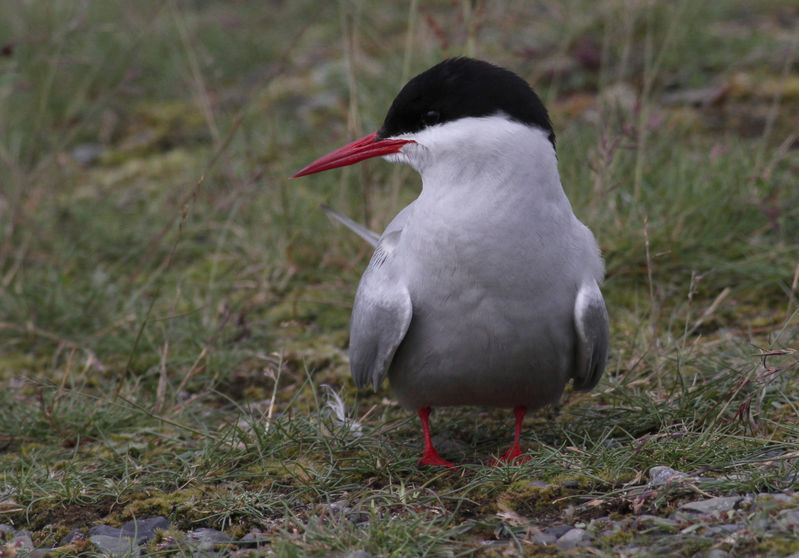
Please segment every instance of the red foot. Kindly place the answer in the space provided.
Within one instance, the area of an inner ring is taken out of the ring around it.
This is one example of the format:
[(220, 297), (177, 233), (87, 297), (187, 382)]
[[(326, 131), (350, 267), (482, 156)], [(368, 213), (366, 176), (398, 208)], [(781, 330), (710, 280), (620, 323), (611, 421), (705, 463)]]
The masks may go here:
[(429, 415), (431, 411), (430, 407), (419, 409), (418, 413), (422, 423), (425, 447), (422, 458), (418, 461), (418, 465), (441, 466), (454, 469), (456, 468), (452, 462), (442, 459), (437, 453), (433, 446), (429, 428)]
[(519, 465), (532, 459), (528, 456), (523, 455), (519, 447), (515, 446), (510, 448), (502, 458), (496, 460), (491, 466), (499, 466), (505, 464)]
[(437, 453), (433, 452), (432, 454), (425, 453), (422, 458), (419, 459), (417, 463), (420, 466), (441, 466), (453, 469), (457, 469), (456, 468), (455, 464), (440, 457)]
[(526, 407), (515, 407), (514, 412), (516, 419), (516, 426), (513, 446), (508, 450), (504, 456), (493, 463), (492, 466), (498, 466), (504, 464), (518, 465), (531, 460), (531, 458), (522, 454), (520, 447), (520, 438), (522, 425), (522, 421), (526, 412)]

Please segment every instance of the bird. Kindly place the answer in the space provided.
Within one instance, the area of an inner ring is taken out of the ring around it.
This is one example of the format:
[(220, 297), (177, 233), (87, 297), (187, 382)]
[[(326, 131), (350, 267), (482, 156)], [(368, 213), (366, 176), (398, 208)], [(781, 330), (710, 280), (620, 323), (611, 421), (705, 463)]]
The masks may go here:
[(575, 215), (560, 181), (554, 131), (546, 108), (531, 86), (514, 72), (480, 59), (450, 57), (412, 78), (398, 93), (378, 130), (317, 159), (296, 173), (294, 178), (349, 165), (374, 157), (408, 165), (421, 174), (422, 188), (417, 198), (399, 212), (380, 235), (345, 218), (341, 219), (376, 248), (356, 290), (350, 325), (349, 361), (355, 386), (378, 388), (387, 376), (393, 395), (402, 407), (417, 411), (422, 424), (424, 447), (419, 465), (456, 467), (440, 456), (431, 440), (429, 417), (433, 407), (468, 406), (513, 408), (516, 424), (513, 444), (496, 463), (517, 464), (529, 459), (520, 449), (522, 421), (528, 410), (557, 404), (569, 380), (576, 390), (587, 391), (596, 386), (606, 366), (610, 324), (601, 289), (605, 266), (595, 236)]

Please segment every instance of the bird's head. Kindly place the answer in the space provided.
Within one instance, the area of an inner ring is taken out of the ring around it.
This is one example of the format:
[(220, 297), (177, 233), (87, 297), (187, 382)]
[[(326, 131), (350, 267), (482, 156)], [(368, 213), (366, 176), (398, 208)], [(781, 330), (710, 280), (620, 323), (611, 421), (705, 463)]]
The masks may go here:
[(519, 125), (534, 128), (549, 141), (554, 151), (555, 137), (546, 108), (525, 80), (510, 71), (483, 61), (462, 57), (445, 60), (413, 78), (404, 86), (393, 102), (382, 125), (378, 131), (327, 154), (297, 172), (293, 177), (298, 177), (353, 164), (371, 157), (382, 156), (390, 161), (407, 163), (420, 172), (433, 160), (447, 154), (455, 156), (455, 160), (468, 161), (476, 150), (495, 149), (503, 143), (496, 139)]

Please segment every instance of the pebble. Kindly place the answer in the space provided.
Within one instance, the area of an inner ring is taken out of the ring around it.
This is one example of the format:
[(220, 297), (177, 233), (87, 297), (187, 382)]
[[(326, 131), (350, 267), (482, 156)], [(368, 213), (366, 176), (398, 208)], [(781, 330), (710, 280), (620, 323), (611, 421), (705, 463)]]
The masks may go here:
[(78, 163), (83, 166), (89, 166), (99, 160), (104, 151), (102, 145), (91, 143), (83, 143), (75, 146), (70, 153), (71, 157)]
[(728, 552), (722, 549), (712, 549), (707, 553), (706, 558), (725, 558), (728, 556)]
[(268, 540), (264, 533), (258, 529), (254, 529), (249, 532), (239, 539), (238, 544), (245, 547), (256, 547), (263, 543), (267, 543)]
[(216, 545), (229, 544), (233, 542), (233, 538), (228, 534), (212, 528), (199, 528), (186, 533), (187, 542), (200, 550), (212, 550)]
[(532, 533), (532, 537), (534, 542), (544, 546), (555, 543), (557, 541), (557, 537), (551, 534), (543, 532), (539, 529), (535, 529)]
[(587, 539), (587, 535), (585, 529), (576, 528), (572, 528), (561, 536), (556, 543), (557, 547), (562, 550), (568, 550), (580, 545), (583, 541)]
[(15, 531), (12, 536), (8, 538), (5, 547), (7, 552), (13, 549), (13, 552), (7, 554), (3, 552), (3, 556), (8, 555), (12, 556), (21, 551), (26, 553), (32, 551), (34, 548), (30, 532), (26, 531)]
[(351, 553), (345, 555), (344, 558), (372, 558), (371, 554), (363, 550), (356, 550), (356, 551), (349, 552)]
[(568, 525), (556, 525), (554, 526), (550, 526), (543, 530), (543, 534), (549, 535), (555, 538), (556, 540), (573, 528)]
[(525, 486), (529, 488), (533, 488), (546, 489), (549, 485), (548, 483), (538, 480), (533, 480), (528, 482), (527, 482)]
[(795, 493), (760, 493), (756, 495), (755, 500), (759, 503), (765, 501), (776, 501), (774, 502), (789, 504), (793, 502), (795, 498)]
[(688, 474), (666, 466), (656, 466), (649, 469), (649, 485), (659, 485), (667, 483), (671, 481), (686, 478), (692, 478)]
[(680, 509), (703, 514), (709, 514), (725, 512), (734, 509), (737, 503), (741, 500), (741, 496), (729, 496), (727, 497), (718, 497), (697, 501), (685, 503), (680, 506)]
[(59, 541), (59, 546), (65, 546), (76, 543), (81, 541), (86, 540), (86, 536), (81, 529), (73, 529)]
[(795, 509), (786, 509), (781, 511), (777, 515), (777, 521), (785, 526), (794, 527), (799, 527), (799, 510)]
[(139, 551), (137, 547), (134, 543), (133, 539), (125, 537), (99, 534), (96, 534), (89, 537), (90, 541), (101, 551), (109, 554), (113, 556), (126, 555), (139, 555)]
[(167, 530), (171, 526), (166, 518), (159, 516), (154, 518), (134, 520), (127, 522), (118, 528), (105, 525), (97, 525), (90, 528), (88, 532), (89, 538), (94, 542), (93, 537), (125, 538), (131, 541), (135, 540), (136, 545), (140, 545), (153, 538), (158, 530)]

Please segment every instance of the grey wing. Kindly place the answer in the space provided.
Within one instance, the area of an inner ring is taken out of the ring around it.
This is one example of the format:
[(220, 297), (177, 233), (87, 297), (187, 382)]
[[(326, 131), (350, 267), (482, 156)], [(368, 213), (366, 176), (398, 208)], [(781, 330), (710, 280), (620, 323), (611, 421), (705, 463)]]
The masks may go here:
[(320, 207), (329, 217), (341, 223), (367, 242), (373, 246), (377, 246), (380, 238), (380, 235), (357, 223), (326, 205), (322, 204)]
[(603, 373), (607, 358), (609, 334), (609, 326), (607, 310), (599, 286), (595, 280), (591, 279), (581, 286), (576, 297), (574, 310), (575, 328), (577, 335), (576, 365), (573, 376), (575, 389), (585, 391), (590, 390), (597, 384)]
[[(328, 216), (344, 225), (368, 243), (376, 247), (380, 240), (381, 236), (333, 209), (325, 204), (321, 204), (320, 207)], [(384, 232), (384, 236), (394, 232), (400, 231), (411, 214), (413, 203), (411, 203), (398, 213), (390, 223)]]
[(392, 253), (401, 231), (397, 231), (383, 236), (360, 282), (354, 304), (350, 332), (350, 356), (351, 372), (357, 387), (361, 388), (371, 383), (376, 390), (386, 375), (394, 355), (405, 335), (410, 324), (412, 315), (412, 306), (410, 296), (407, 289), (398, 278), (392, 275), (390, 262)]

